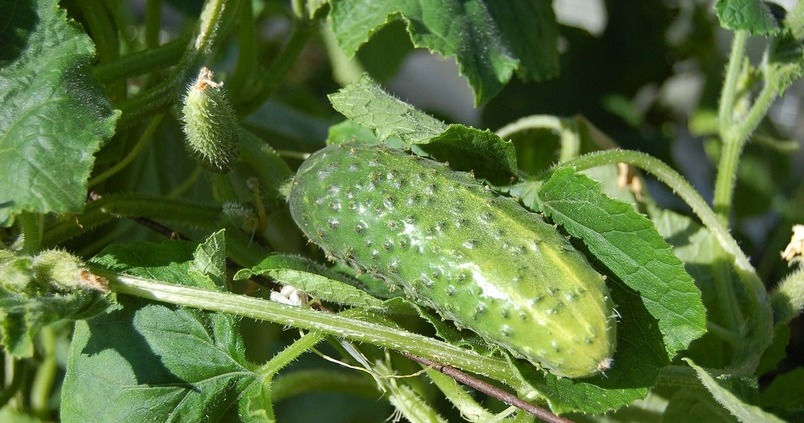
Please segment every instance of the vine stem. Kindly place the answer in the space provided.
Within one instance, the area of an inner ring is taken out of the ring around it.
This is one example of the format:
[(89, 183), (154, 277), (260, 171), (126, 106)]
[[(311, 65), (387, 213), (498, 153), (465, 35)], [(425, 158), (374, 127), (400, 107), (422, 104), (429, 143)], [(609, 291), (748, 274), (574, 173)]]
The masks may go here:
[(588, 154), (561, 164), (560, 167), (571, 167), (577, 170), (582, 170), (604, 165), (619, 163), (626, 163), (637, 167), (653, 175), (670, 188), (689, 205), (694, 213), (717, 241), (722, 249), (733, 257), (735, 268), (753, 309), (752, 317), (749, 321), (753, 324), (752, 341), (735, 346), (734, 373), (752, 374), (758, 364), (760, 355), (770, 343), (773, 331), (772, 311), (765, 287), (748, 259), (717, 214), (710, 208), (706, 202), (684, 178), (664, 162), (644, 153), (624, 150), (607, 150)]
[(727, 67), (719, 103), (718, 116), (719, 130), (721, 134), (726, 133), (732, 122), (733, 114), (738, 88), (738, 81), (744, 58), (745, 47), (747, 40), (749, 34), (745, 31), (735, 31), (733, 39)]
[(121, 104), (122, 116), (118, 122), (118, 128), (125, 128), (144, 118), (161, 112), (168, 108), (176, 99), (178, 94), (178, 88), (184, 84), (190, 76), (192, 69), (201, 56), (209, 53), (215, 43), (221, 36), (218, 26), (223, 21), (226, 10), (232, 10), (237, 8), (225, 7), (233, 0), (208, 0), (205, 4), (199, 20), (197, 34), (186, 48), (181, 59), (169, 77), (152, 88), (135, 97), (129, 99)]
[(123, 159), (116, 163), (115, 165), (89, 180), (87, 185), (90, 187), (94, 186), (112, 176), (130, 164), (142, 150), (152, 139), (154, 133), (164, 117), (164, 113), (153, 117), (134, 146)]
[(188, 200), (141, 194), (115, 194), (105, 196), (99, 199), (89, 202), (80, 216), (69, 216), (46, 225), (42, 245), (47, 246), (58, 245), (80, 234), (120, 217), (140, 217), (180, 224), (213, 229), (220, 226), (221, 211), (219, 207), (211, 206)]
[(561, 163), (578, 156), (581, 142), (580, 140), (578, 122), (576, 118), (561, 118), (550, 115), (532, 115), (520, 119), (505, 126), (496, 131), (497, 135), (504, 139), (508, 138), (515, 133), (520, 131), (541, 129), (544, 130), (550, 130), (560, 136), (561, 148), (558, 162)]
[(478, 391), (493, 397), (509, 405), (514, 406), (527, 412), (530, 414), (550, 423), (571, 423), (571, 421), (556, 415), (549, 411), (523, 400), (518, 397), (484, 381), (474, 378), (459, 370), (453, 367), (434, 362), (430, 360), (407, 353), (402, 352), (402, 355), (421, 364), (444, 374)]
[[(275, 355), (274, 357), (254, 372), (262, 377), (263, 385), (271, 395), (273, 377), (283, 368), (311, 349), (317, 344), (325, 339), (325, 335), (318, 332), (309, 332), (300, 338)], [(267, 411), (271, 419), (275, 419), (272, 405), (273, 401), (266, 401)]]
[(247, 296), (223, 292), (218, 292), (192, 287), (168, 284), (144, 278), (120, 274), (100, 268), (93, 268), (93, 272), (108, 279), (110, 289), (115, 292), (168, 303), (263, 320), (361, 342), (365, 342), (427, 358), (436, 362), (448, 362), (467, 371), (496, 379), (514, 387), (520, 384), (513, 378), (508, 364), (502, 359), (482, 356), (471, 351), (411, 332), (368, 322), (354, 318), (314, 311)]
[(290, 69), (305, 46), (314, 33), (317, 27), (317, 20), (309, 21), (301, 19), (296, 21), (296, 27), (285, 45), (274, 62), (261, 79), (262, 84), (251, 97), (240, 104), (236, 107), (240, 116), (245, 116), (256, 110), (262, 103), (272, 96), (279, 87), (285, 76)]
[(180, 60), (185, 49), (190, 39), (189, 35), (182, 35), (181, 37), (159, 46), (150, 49), (128, 54), (113, 61), (96, 65), (93, 69), (93, 76), (101, 82), (106, 82), (118, 79), (128, 78), (168, 67), (175, 64)]
[(156, 48), (159, 44), (159, 39), (161, 27), (162, 7), (162, 0), (147, 0), (146, 4), (145, 23), (145, 40), (146, 44), (149, 49)]
[(48, 402), (51, 396), (58, 370), (58, 366), (56, 356), (56, 334), (55, 329), (51, 326), (46, 326), (41, 329), (39, 336), (43, 350), (44, 358), (37, 368), (31, 388), (31, 406), (36, 414), (42, 416), (48, 415)]

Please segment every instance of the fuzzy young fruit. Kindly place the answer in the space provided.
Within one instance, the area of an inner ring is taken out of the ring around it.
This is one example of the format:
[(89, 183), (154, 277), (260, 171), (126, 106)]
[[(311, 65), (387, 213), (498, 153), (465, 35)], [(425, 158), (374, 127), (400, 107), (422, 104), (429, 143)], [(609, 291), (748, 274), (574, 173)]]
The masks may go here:
[(215, 82), (213, 72), (205, 67), (200, 70), (198, 77), (189, 88), (183, 102), (182, 112), (188, 150), (203, 166), (212, 171), (222, 173), (227, 172), (237, 159), (239, 152), (239, 144), (238, 124), (235, 112), (222, 83)]
[(308, 237), (330, 255), (346, 261), (358, 269), (369, 272), (402, 289), (417, 302), (432, 308), (461, 327), (470, 329), (491, 342), (559, 376), (576, 378), (590, 376), (610, 368), (616, 340), (613, 304), (603, 279), (577, 250), (553, 227), (509, 198), (495, 195), (468, 174), (453, 171), (442, 164), (384, 147), (353, 145), (329, 146), (314, 154), (303, 163), (292, 183), (288, 198), (293, 218)]

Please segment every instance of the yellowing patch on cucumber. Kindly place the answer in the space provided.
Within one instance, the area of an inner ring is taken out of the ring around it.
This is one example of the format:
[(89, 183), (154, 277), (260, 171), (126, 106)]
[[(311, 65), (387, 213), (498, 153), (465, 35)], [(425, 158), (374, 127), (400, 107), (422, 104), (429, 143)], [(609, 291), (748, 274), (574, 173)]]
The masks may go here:
[(401, 288), (414, 300), (435, 310), (461, 327), (470, 329), (489, 341), (559, 376), (578, 378), (594, 375), (611, 367), (616, 341), (615, 312), (604, 280), (578, 251), (553, 227), (509, 198), (496, 195), (468, 174), (453, 171), (442, 164), (381, 146), (346, 144), (326, 148), (312, 155), (300, 168), (291, 185), (288, 198), (293, 218), (308, 237), (327, 253)]

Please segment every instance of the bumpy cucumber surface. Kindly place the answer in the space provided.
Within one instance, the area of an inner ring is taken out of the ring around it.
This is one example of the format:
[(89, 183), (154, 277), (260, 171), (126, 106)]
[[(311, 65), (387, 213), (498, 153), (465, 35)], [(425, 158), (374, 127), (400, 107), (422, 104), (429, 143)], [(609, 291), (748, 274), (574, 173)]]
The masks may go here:
[(471, 329), (489, 341), (559, 376), (576, 378), (590, 376), (610, 368), (616, 338), (613, 305), (603, 279), (577, 250), (553, 227), (509, 198), (496, 195), (467, 174), (453, 171), (442, 164), (384, 147), (347, 144), (321, 149), (303, 163), (293, 181), (288, 198), (293, 218), (308, 237), (330, 255), (346, 261), (360, 270), (369, 272), (402, 289), (417, 302), (432, 308), (461, 327)]

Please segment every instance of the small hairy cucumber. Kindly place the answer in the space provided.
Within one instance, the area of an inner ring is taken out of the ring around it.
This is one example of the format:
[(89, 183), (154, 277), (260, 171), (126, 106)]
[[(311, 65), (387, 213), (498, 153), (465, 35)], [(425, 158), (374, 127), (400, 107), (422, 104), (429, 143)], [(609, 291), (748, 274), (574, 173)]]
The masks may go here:
[(616, 342), (616, 328), (612, 301), (603, 279), (580, 253), (553, 227), (509, 198), (494, 194), (468, 174), (452, 171), (443, 164), (384, 147), (347, 144), (323, 148), (305, 161), (294, 178), (288, 196), (292, 216), (306, 235), (329, 255), (343, 260), (360, 270), (369, 272), (402, 289), (417, 302), (432, 308), (461, 327), (470, 329), (491, 342), (559, 376), (575, 378), (590, 376), (610, 368)]
[(206, 168), (214, 172), (227, 173), (237, 159), (239, 152), (239, 144), (238, 123), (235, 111), (224, 88), (223, 83), (215, 82), (213, 72), (205, 67), (200, 70), (197, 79), (189, 86), (183, 101), (182, 111), (187, 150)]

